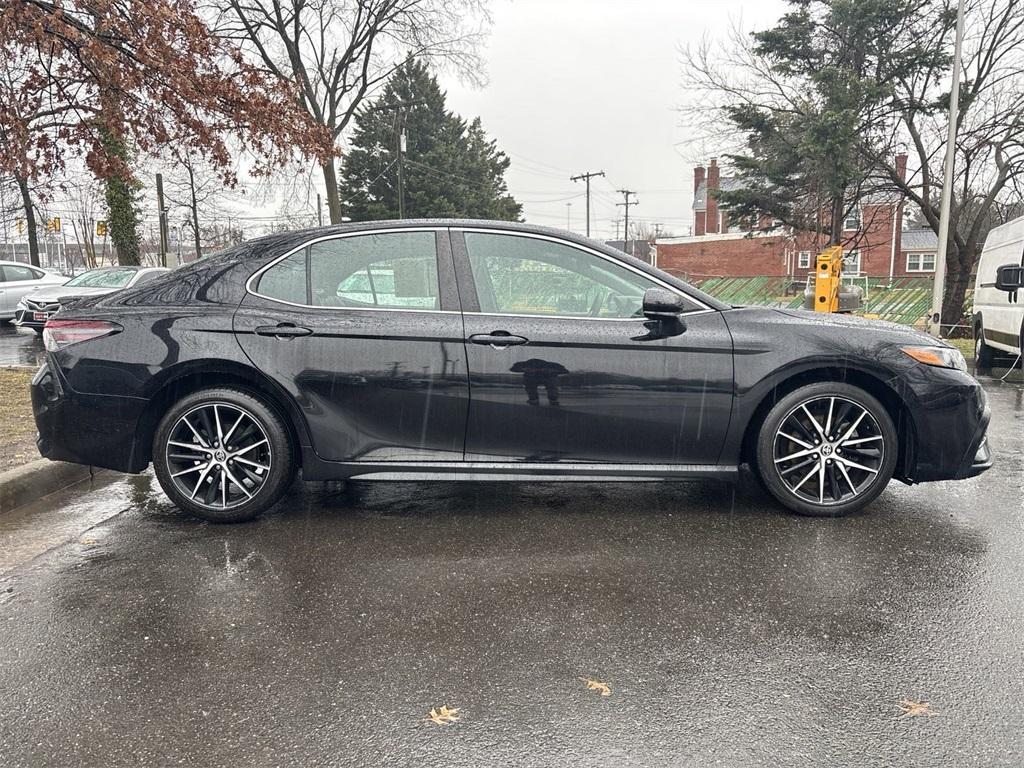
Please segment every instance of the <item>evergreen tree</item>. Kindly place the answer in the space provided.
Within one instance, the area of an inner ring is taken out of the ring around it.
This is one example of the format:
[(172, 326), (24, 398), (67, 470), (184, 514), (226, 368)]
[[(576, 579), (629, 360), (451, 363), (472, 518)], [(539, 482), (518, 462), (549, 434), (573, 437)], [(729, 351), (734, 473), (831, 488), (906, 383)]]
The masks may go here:
[(741, 183), (735, 189), (718, 193), (719, 202), (735, 216), (751, 218), (768, 217), (805, 230), (823, 229), (830, 243), (841, 243), (843, 221), (853, 205), (878, 184), (878, 173), (870, 159), (887, 140), (904, 107), (894, 96), (896, 86), (946, 62), (946, 52), (929, 46), (921, 33), (931, 25), (948, 23), (948, 14), (922, 12), (920, 0), (789, 0), (791, 9), (775, 27), (754, 34), (749, 53), (764, 82), (757, 97), (740, 101), (725, 108), (728, 119), (746, 139), (746, 151), (729, 155)]
[(508, 192), (504, 174), (511, 161), (486, 134), (478, 117), (469, 124), (445, 107), (445, 95), (425, 65), (412, 59), (396, 71), (377, 100), (359, 110), (349, 151), (344, 157), (339, 188), (343, 214), (355, 221), (399, 218), (397, 142), (403, 125), (407, 139), (401, 165), (404, 187), (404, 214), (406, 218), (454, 217), (519, 220), (522, 208)]

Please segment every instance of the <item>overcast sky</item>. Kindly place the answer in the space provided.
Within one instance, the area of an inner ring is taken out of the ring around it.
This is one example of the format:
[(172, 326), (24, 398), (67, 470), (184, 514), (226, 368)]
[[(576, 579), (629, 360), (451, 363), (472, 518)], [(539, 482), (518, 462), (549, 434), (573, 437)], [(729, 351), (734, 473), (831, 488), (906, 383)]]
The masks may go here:
[(605, 170), (607, 178), (593, 181), (592, 234), (605, 238), (614, 235), (613, 219), (623, 214), (616, 188), (637, 189), (639, 204), (629, 216), (661, 224), (677, 234), (686, 234), (692, 221), (692, 166), (703, 150), (685, 131), (675, 108), (683, 99), (679, 45), (699, 42), (703, 36), (724, 37), (730, 24), (740, 21), (746, 29), (766, 27), (783, 15), (785, 4), (779, 0), (493, 0), (493, 27), (485, 55), (490, 83), (482, 89), (469, 88), (450, 75), (441, 78), (448, 93), (448, 106), (467, 119), (480, 115), (485, 128), (513, 161), (507, 176), (510, 190), (523, 204), (528, 222), (565, 227), (567, 202), (571, 202), (572, 229), (584, 232), (584, 184), (570, 184), (568, 177), (584, 171)]

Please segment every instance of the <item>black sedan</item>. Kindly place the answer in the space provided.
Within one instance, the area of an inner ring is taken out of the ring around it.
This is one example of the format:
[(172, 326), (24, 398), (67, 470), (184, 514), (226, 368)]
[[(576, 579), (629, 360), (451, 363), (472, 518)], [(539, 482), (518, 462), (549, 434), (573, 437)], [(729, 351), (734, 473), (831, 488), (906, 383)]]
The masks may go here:
[(109, 297), (78, 300), (46, 325), (47, 360), (34, 379), (32, 392), (40, 452), (50, 458), (140, 473), (151, 463), (165, 492), (181, 509), (214, 521), (248, 520), (279, 500), (300, 467), (304, 479), (641, 480), (693, 478), (734, 479), (747, 464), (777, 501), (801, 514), (835, 516), (861, 509), (879, 495), (893, 476), (907, 483), (971, 477), (992, 465), (985, 436), (989, 415), (984, 394), (957, 350), (911, 329), (883, 323), (780, 309), (730, 307), (673, 277), (601, 244), (560, 231), (507, 223), (445, 220), (371, 223), (280, 234), (252, 241)]

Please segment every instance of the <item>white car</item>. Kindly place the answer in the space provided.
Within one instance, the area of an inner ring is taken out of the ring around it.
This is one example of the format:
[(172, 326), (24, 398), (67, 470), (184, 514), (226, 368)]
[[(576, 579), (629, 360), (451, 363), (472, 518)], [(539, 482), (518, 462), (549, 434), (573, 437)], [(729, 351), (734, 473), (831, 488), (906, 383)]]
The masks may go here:
[(990, 230), (977, 269), (973, 305), (976, 364), (981, 369), (989, 369), (997, 355), (1019, 360), (1024, 340), (1024, 248), (1024, 216)]
[(47, 320), (59, 310), (64, 302), (74, 298), (106, 295), (122, 289), (139, 285), (168, 272), (168, 268), (133, 266), (116, 266), (90, 269), (58, 285), (47, 286), (23, 296), (15, 308), (15, 324), (20, 327), (31, 328), (41, 334)]
[(26, 295), (44, 287), (64, 285), (69, 279), (68, 277), (20, 262), (5, 260), (0, 260), (0, 320), (6, 321), (14, 318), (19, 301)]

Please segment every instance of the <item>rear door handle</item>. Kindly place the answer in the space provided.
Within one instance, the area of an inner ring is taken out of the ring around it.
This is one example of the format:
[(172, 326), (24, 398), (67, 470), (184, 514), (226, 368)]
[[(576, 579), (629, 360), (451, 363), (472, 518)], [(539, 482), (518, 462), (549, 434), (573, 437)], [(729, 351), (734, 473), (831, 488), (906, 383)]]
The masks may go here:
[(528, 339), (522, 336), (514, 335), (504, 331), (495, 331), (488, 334), (476, 334), (472, 335), (467, 339), (470, 343), (482, 345), (489, 345), (495, 348), (502, 348), (511, 346), (522, 345), (528, 343)]
[(266, 336), (271, 336), (279, 338), (288, 338), (306, 336), (313, 334), (312, 329), (295, 325), (293, 324), (283, 323), (277, 325), (259, 326), (254, 329), (255, 335)]

